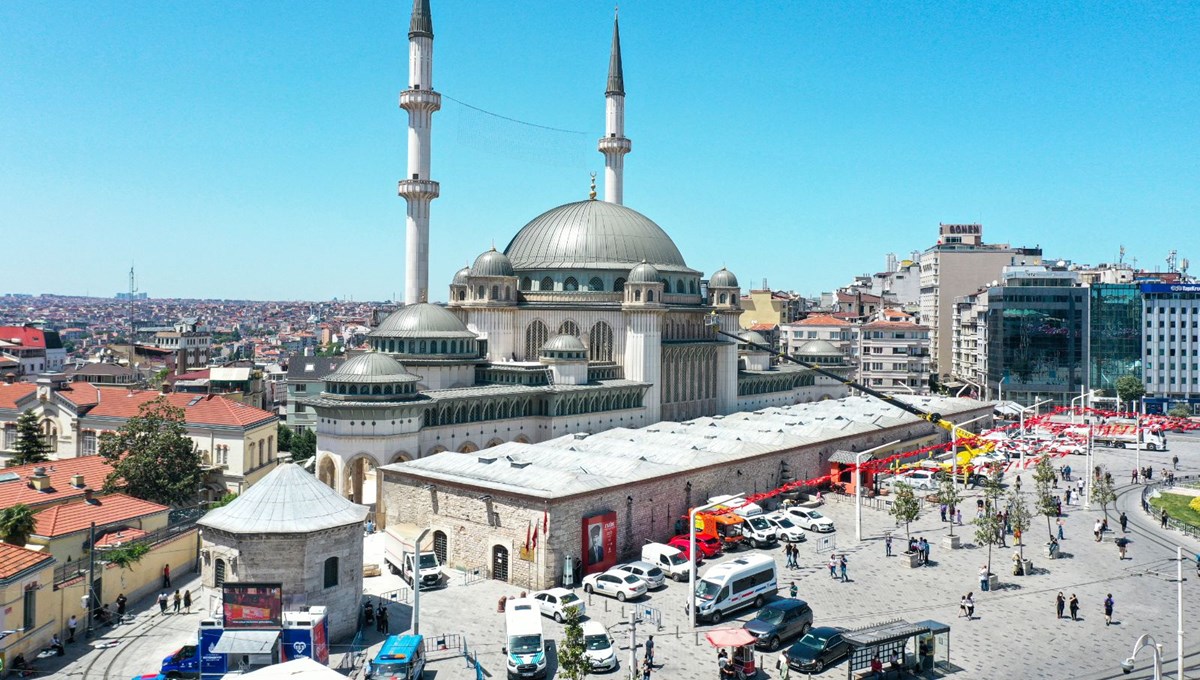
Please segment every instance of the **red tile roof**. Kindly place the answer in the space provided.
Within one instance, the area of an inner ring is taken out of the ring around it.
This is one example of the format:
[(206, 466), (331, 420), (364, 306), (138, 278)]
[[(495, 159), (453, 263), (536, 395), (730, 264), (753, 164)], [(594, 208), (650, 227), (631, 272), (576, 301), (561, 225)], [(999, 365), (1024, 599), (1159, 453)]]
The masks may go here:
[(24, 326), (0, 326), (0, 340), (5, 340), (19, 344), (26, 347), (39, 348), (46, 349), (46, 341), (44, 332), (36, 328)]
[(0, 383), (0, 409), (17, 409), (17, 402), (27, 397), (36, 391), (36, 385), (31, 383), (16, 383), (8, 384)]
[(178, 381), (183, 380), (193, 380), (206, 379), (210, 378), (211, 369), (202, 369), (200, 370), (194, 371), (182, 374), (168, 376), (166, 379), (168, 383), (173, 384)]
[(777, 324), (767, 323), (756, 323), (752, 324), (749, 330), (757, 332), (769, 331), (767, 332), (773, 331), (777, 328)]
[(928, 330), (928, 326), (919, 325), (912, 322), (896, 321), (874, 321), (863, 326), (863, 330), (870, 329), (874, 329), (878, 330), (887, 329), (912, 330)]
[(113, 531), (104, 535), (96, 541), (96, 548), (113, 547), (121, 545), (135, 539), (149, 535), (146, 531), (134, 528), (128, 528), (118, 531)]
[(88, 417), (130, 418), (138, 415), (141, 406), (163, 395), (171, 405), (184, 409), (186, 422), (190, 425), (211, 425), (235, 427), (245, 427), (277, 418), (273, 413), (217, 395), (199, 395), (187, 393), (170, 393), (165, 395), (153, 390), (133, 390), (118, 386), (103, 386), (94, 388), (99, 396), (99, 403), (88, 412)]
[(46, 553), (37, 552), (5, 543), (0, 543), (0, 579), (9, 579), (36, 565), (53, 560), (52, 556)]
[(98, 389), (90, 383), (85, 381), (78, 381), (76, 382), (68, 383), (64, 388), (57, 390), (57, 394), (66, 399), (77, 407), (89, 406), (99, 403), (100, 397)]
[[(113, 469), (99, 456), (86, 456), (76, 458), (63, 459), (42, 463), (17, 466), (0, 469), (0, 475), (15, 474), (18, 478), (0, 482), (0, 510), (22, 503), (33, 507), (84, 497), (84, 489), (71, 486), (71, 477), (76, 474), (83, 474), (85, 485), (99, 489)], [(49, 478), (49, 490), (41, 491), (31, 488), (29, 480), (37, 467), (44, 467)]]
[(828, 326), (847, 326), (852, 325), (848, 322), (828, 315), (817, 315), (815, 316), (810, 316), (798, 322), (798, 325), (813, 326), (819, 325)]
[(35, 514), (37, 524), (33, 533), (41, 537), (52, 538), (77, 532), (89, 528), (93, 521), (98, 527), (124, 522), (170, 510), (165, 506), (118, 493), (95, 497), (90, 503), (86, 500), (57, 505)]

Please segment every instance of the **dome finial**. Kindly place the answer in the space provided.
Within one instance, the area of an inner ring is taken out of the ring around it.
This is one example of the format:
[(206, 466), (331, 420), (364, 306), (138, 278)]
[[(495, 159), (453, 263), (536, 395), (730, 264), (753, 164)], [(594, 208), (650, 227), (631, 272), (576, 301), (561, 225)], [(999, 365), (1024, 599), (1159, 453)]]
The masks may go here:
[(597, 195), (596, 188), (596, 172), (591, 172), (590, 177), (591, 177), (589, 197), (590, 200), (596, 200)]

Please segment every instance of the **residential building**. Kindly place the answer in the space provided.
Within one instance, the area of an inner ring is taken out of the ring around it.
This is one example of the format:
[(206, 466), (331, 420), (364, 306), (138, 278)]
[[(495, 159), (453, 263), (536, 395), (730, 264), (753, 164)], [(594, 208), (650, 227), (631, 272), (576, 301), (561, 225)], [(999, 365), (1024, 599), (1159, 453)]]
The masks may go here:
[(287, 373), (286, 422), (288, 427), (297, 432), (308, 430), (316, 431), (317, 419), (316, 411), (301, 401), (305, 398), (319, 394), (323, 389), (325, 377), (333, 372), (347, 359), (343, 356), (327, 357), (306, 356), (297, 354), (289, 357)]
[(806, 300), (800, 295), (793, 292), (772, 290), (765, 287), (761, 289), (751, 290), (741, 298), (742, 312), (739, 321), (741, 327), (762, 332), (753, 327), (764, 325), (778, 326), (802, 319), (806, 311)]
[[(5, 350), (0, 344), (0, 351), (9, 354), (15, 358), (22, 357), (22, 353), (14, 353), (10, 351), (12, 347), (40, 350), (42, 351), (29, 353), (29, 363), (22, 359), (22, 365), (26, 376), (45, 371), (62, 371), (67, 355), (59, 334), (51, 330), (45, 330), (29, 325), (23, 326), (0, 326), (0, 343), (8, 343), (10, 350)], [(35, 360), (38, 367), (32, 366)]]
[[(120, 493), (97, 495), (88, 487), (84, 499), (52, 506), (42, 510), (35, 515), (36, 526), (27, 543), (52, 556), (61, 563), (75, 561), (87, 554), (94, 526), (98, 544), (102, 538), (135, 530), (143, 535), (167, 527), (170, 507), (139, 499)], [(133, 538), (131, 533), (125, 539)]]
[(139, 326), (135, 332), (135, 354), (156, 354), (166, 358), (174, 373), (181, 374), (204, 368), (209, 363), (212, 335), (196, 318), (186, 318), (177, 322), (172, 326)]
[(61, 632), (58, 619), (62, 598), (53, 587), (56, 560), (51, 555), (0, 542), (0, 596), (5, 604), (3, 623), (7, 633), (0, 640), (0, 657), (9, 663), (19, 654), (31, 662), (36, 658), (38, 653), (49, 646), (53, 634)]
[(1147, 410), (1153, 412), (1165, 412), (1176, 404), (1185, 404), (1195, 412), (1200, 404), (1200, 283), (1145, 283), (1141, 285), (1144, 335), (1144, 375)]
[(84, 381), (96, 385), (133, 385), (140, 382), (140, 377), (136, 371), (129, 367), (113, 363), (103, 362), (95, 362), (76, 366), (68, 366), (64, 371), (68, 381)]
[[(1088, 286), (1089, 304), (1089, 316), (1086, 364), (1088, 368), (1088, 389), (1101, 389), (1115, 396), (1115, 382), (1126, 374), (1142, 378), (1143, 301), (1139, 286), (1134, 283), (1109, 283), (1093, 282)], [(1156, 329), (1147, 328), (1145, 334), (1157, 335)]]
[(815, 315), (781, 327), (781, 346), (788, 355), (795, 355), (805, 343), (815, 340), (822, 340), (828, 342), (840, 352), (849, 366), (857, 366), (859, 326), (848, 321), (829, 315)]
[(8, 480), (0, 484), (0, 509), (8, 508), (22, 503), (36, 511), (52, 506), (84, 500), (89, 489), (101, 489), (113, 468), (98, 455), (84, 457), (50, 461), (50, 462), (7, 467), (0, 472), (0, 479)]
[(166, 382), (171, 386), (171, 390), (180, 393), (219, 395), (261, 409), (266, 409), (266, 395), (261, 371), (248, 364), (250, 362), (241, 362), (246, 365), (235, 365), (207, 368), (167, 377)]
[(862, 326), (859, 333), (859, 361), (858, 382), (884, 392), (927, 394), (929, 386), (929, 328), (909, 321), (873, 321)]
[(982, 287), (999, 281), (1003, 267), (1013, 265), (1040, 265), (1042, 252), (1040, 248), (1015, 248), (1005, 244), (984, 244), (983, 239), (983, 227), (979, 224), (939, 224), (939, 242), (922, 254), (920, 260), (921, 272), (920, 321), (930, 327), (931, 355), (931, 371), (943, 381), (951, 374), (953, 363), (953, 306), (955, 298), (973, 293)]
[(956, 381), (971, 385), (982, 391), (984, 398), (992, 398), (990, 392), (987, 388), (988, 356), (987, 323), (988, 289), (984, 288), (972, 294), (956, 298), (954, 304), (952, 377)]

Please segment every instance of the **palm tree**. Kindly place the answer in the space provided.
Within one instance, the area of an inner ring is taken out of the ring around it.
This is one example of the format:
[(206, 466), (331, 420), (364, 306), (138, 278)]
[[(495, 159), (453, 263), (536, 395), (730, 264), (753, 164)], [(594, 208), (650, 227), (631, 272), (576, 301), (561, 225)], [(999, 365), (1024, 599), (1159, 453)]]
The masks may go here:
[(36, 527), (35, 513), (25, 504), (18, 504), (0, 511), (0, 537), (7, 543), (19, 546), (24, 546)]

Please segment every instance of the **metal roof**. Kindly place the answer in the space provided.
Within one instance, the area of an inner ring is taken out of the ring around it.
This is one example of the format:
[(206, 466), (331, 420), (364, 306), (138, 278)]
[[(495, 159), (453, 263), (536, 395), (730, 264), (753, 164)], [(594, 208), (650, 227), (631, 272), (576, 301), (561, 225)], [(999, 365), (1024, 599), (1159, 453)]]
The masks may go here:
[(396, 360), (385, 354), (373, 352), (369, 352), (346, 360), (335, 372), (324, 377), (327, 382), (357, 383), (391, 383), (420, 381), (418, 377), (410, 373)]
[(614, 16), (614, 24), (612, 44), (609, 69), (607, 82), (606, 95), (624, 95), (623, 74), (619, 33), (619, 26), (617, 18)]
[(424, 338), (476, 338), (475, 334), (469, 331), (463, 322), (451, 312), (443, 307), (430, 303), (419, 303), (405, 306), (392, 313), (377, 327), (368, 334), (372, 337)]
[(210, 511), (199, 520), (200, 525), (236, 534), (277, 534), (308, 533), (363, 522), (368, 512), (366, 507), (350, 502), (298, 465), (284, 462), (227, 505)]
[(852, 631), (845, 632), (843, 636), (847, 641), (861, 647), (876, 646), (906, 639), (929, 632), (929, 628), (924, 625), (912, 623), (898, 619), (892, 621), (873, 625)]
[(429, 0), (414, 0), (412, 13), (410, 21), (410, 28), (409, 35), (410, 39), (419, 36), (433, 38), (433, 30)]
[(511, 262), (505, 254), (498, 251), (494, 248), (478, 256), (469, 270), (470, 276), (481, 276), (514, 277), (515, 273)]

